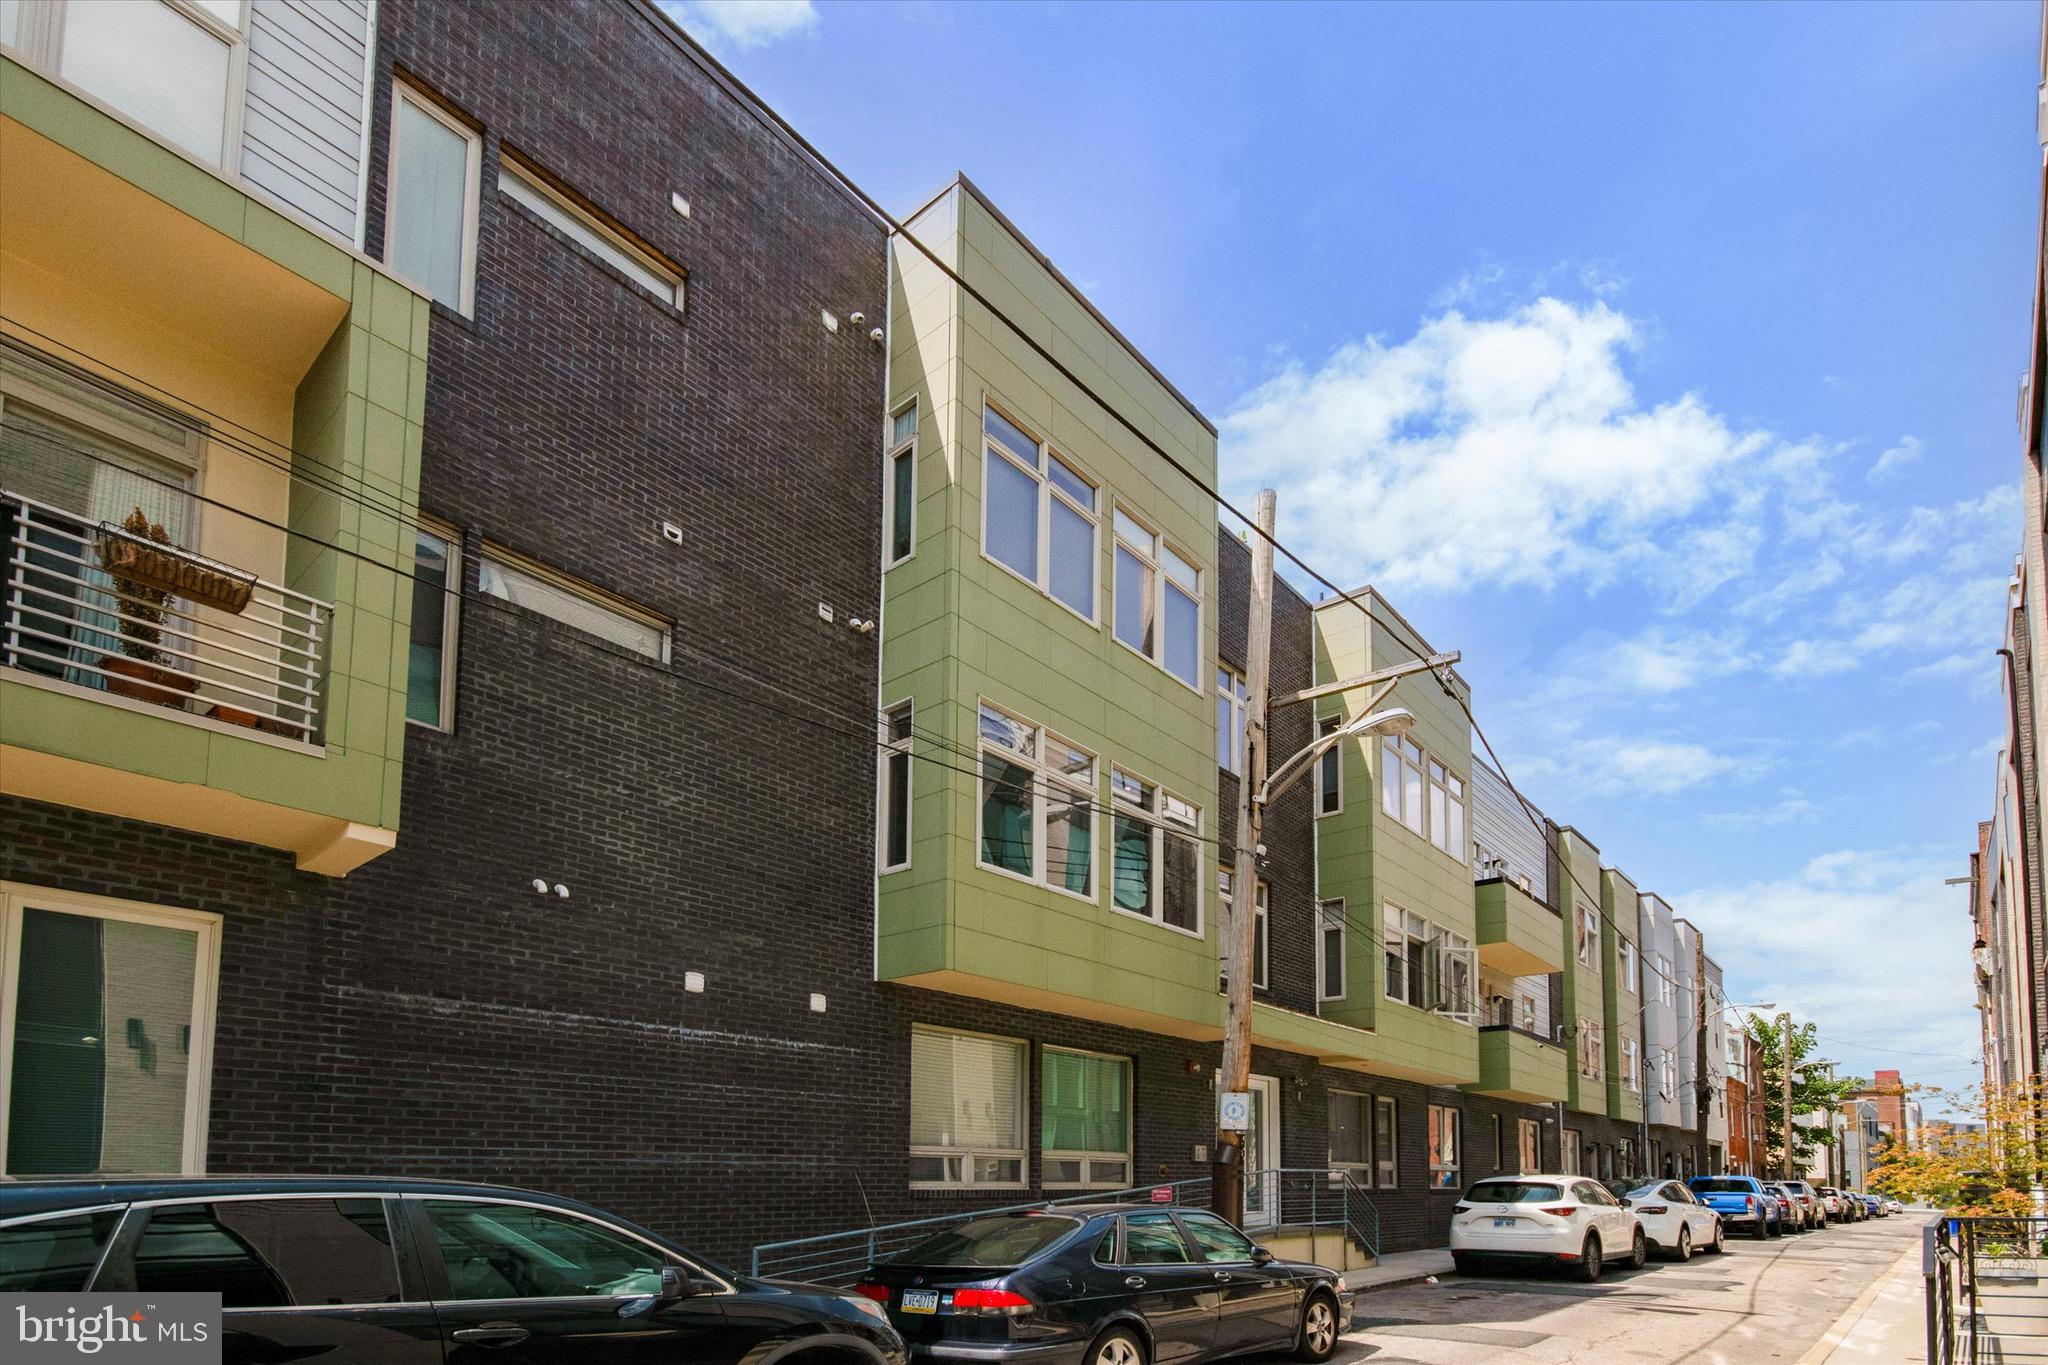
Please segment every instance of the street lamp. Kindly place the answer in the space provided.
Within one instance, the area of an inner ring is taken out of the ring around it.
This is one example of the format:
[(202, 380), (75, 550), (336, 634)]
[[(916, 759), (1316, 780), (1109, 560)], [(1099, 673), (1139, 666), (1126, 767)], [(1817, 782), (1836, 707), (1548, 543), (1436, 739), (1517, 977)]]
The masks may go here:
[(1402, 736), (1410, 732), (1415, 724), (1415, 716), (1406, 707), (1394, 707), (1362, 716), (1316, 739), (1276, 767), (1254, 797), (1260, 806), (1269, 805), (1282, 797), (1325, 754), (1342, 742), (1375, 733)]

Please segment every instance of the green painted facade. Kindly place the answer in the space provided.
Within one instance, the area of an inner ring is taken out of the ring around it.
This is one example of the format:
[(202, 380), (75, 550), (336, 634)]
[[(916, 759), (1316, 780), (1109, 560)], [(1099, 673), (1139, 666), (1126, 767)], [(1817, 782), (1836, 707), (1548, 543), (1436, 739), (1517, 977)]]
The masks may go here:
[[(291, 440), (293, 469), (284, 586), (330, 601), (335, 609), (328, 659), (324, 752), (266, 742), (14, 682), (0, 682), (0, 742), (105, 767), (229, 791), (277, 807), (390, 829), (399, 825), (413, 550), (409, 522), (417, 516), (429, 318), (428, 302), (349, 253), (11, 60), (0, 58), (0, 112), (347, 304), (347, 315), (297, 388)], [(364, 510), (357, 496), (390, 505), (398, 515)]]
[[(1372, 736), (1340, 744), (1341, 810), (1317, 818), (1318, 893), (1325, 900), (1342, 899), (1348, 926), (1347, 998), (1322, 1004), (1323, 1016), (1375, 1033), (1371, 1066), (1377, 1072), (1458, 1085), (1479, 1080), (1478, 1036), (1474, 1024), (1388, 998), (1383, 941), (1390, 905), (1421, 917), (1437, 930), (1457, 935), (1476, 947), (1477, 929), (1468, 827), (1463, 847), (1447, 852), (1385, 810), (1380, 794), (1381, 740)], [(1373, 620), (1343, 599), (1326, 601), (1315, 609), (1315, 683), (1325, 684), (1428, 656), (1434, 651), (1382, 598), (1368, 588), (1358, 595), (1371, 606)], [(1471, 772), (1470, 727), (1458, 703), (1427, 673), (1403, 679), (1380, 707), (1404, 706), (1417, 717), (1411, 739), (1462, 779)], [(1318, 718), (1356, 719), (1371, 698), (1370, 689), (1359, 689), (1319, 700)], [(1451, 685), (1463, 691), (1466, 685), (1452, 673)], [(1471, 990), (1478, 992), (1476, 960)]]
[[(1600, 873), (1599, 850), (1569, 827), (1560, 830), (1558, 851), (1561, 874), (1559, 899), (1564, 908), (1565, 961), (1563, 975), (1563, 1006), (1561, 1022), (1571, 1046), (1567, 1102), (1570, 1109), (1598, 1115), (1607, 1114), (1606, 1072), (1611, 1066), (1601, 1065), (1598, 1076), (1587, 1076), (1580, 1020), (1604, 1031), (1606, 1020), (1605, 984), (1611, 973), (1611, 948), (1606, 935), (1598, 930)], [(1585, 960), (1578, 951), (1579, 910), (1589, 911), (1596, 921)]]
[[(1639, 1122), (1645, 1117), (1641, 1087), (1644, 1026), (1640, 967), (1631, 979), (1620, 969), (1620, 942), (1625, 938), (1639, 947), (1639, 893), (1634, 883), (1616, 868), (1601, 869), (1602, 916), (1602, 958), (1604, 969), (1603, 1001), (1608, 1053), (1607, 1114), (1624, 1122)], [(1629, 1077), (1625, 1042), (1633, 1042), (1633, 1077)]]
[(1530, 1103), (1551, 1103), (1568, 1098), (1567, 1071), (1569, 1056), (1566, 1049), (1512, 1029), (1499, 1028), (1483, 1030), (1479, 1036), (1479, 1080), (1464, 1087), (1478, 1093)]
[[(1502, 957), (1502, 972), (1515, 976), (1539, 975), (1557, 971), (1562, 966), (1563, 952), (1558, 915), (1515, 884), (1499, 877), (1474, 884), (1476, 938), (1483, 962)], [(1527, 959), (1541, 959), (1533, 964)]]
[[(937, 760), (912, 762), (911, 866), (879, 876), (877, 971), (882, 980), (916, 980), (1184, 1033), (1213, 1033), (1220, 1025), (1216, 845), (1200, 844), (1200, 932), (1193, 934), (1111, 908), (1110, 768), (1115, 765), (1197, 806), (1204, 841), (1230, 830), (1235, 812), (1219, 810), (1212, 693), (1216, 654), (1215, 506), (901, 237), (892, 241), (889, 414), (917, 403), (914, 552), (884, 573), (880, 705), (914, 704), (914, 753)], [(909, 231), (1203, 481), (1216, 477), (1216, 434), (1146, 366), (964, 178), (910, 220)], [(1095, 756), (1092, 895), (1085, 899), (980, 864), (977, 715), (984, 700)], [(984, 404), (992, 403), (1098, 485), (1094, 620), (1090, 621), (983, 553)], [(1115, 639), (1112, 506), (1126, 506), (1202, 572), (1199, 689)]]

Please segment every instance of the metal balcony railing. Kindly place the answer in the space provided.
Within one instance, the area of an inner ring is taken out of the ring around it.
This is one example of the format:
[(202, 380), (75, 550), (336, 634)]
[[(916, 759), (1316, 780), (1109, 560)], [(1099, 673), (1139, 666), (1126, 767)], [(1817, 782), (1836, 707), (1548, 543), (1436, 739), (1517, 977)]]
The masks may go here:
[[(4, 602), (0, 602), (0, 666), (305, 742), (321, 743), (326, 651), (334, 606), (257, 577), (240, 612), (199, 605), (174, 595), (160, 602), (122, 590), (101, 557), (108, 539), (136, 540), (119, 530), (11, 491), (0, 490), (0, 542), (5, 542)], [(168, 546), (163, 549), (171, 557), (233, 577), (235, 572)]]

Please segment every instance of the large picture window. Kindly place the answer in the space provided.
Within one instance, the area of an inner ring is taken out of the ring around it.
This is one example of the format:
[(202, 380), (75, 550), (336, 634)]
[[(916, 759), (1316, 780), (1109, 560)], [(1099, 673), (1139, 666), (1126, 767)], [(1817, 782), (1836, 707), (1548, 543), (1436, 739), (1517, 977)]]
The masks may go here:
[(5, 1095), (0, 1095), (0, 1131), (6, 1176), (108, 1176), (155, 1172), (203, 1172), (219, 943), (218, 916), (118, 902), (9, 885), (0, 888), (0, 1011), (0, 1054), (10, 1059)]
[(910, 1181), (913, 1187), (1022, 1187), (1025, 1183), (1025, 1087), (1028, 1046), (1022, 1041), (919, 1027), (911, 1034), (911, 1094)]
[(1145, 918), (1196, 936), (1202, 932), (1200, 888), (1200, 811), (1193, 805), (1120, 768), (1111, 769), (1114, 858), (1112, 905), (1116, 910)]
[(1048, 1187), (1124, 1188), (1131, 1183), (1131, 1061), (1125, 1057), (1046, 1047), (1041, 1054), (1041, 1141), (1044, 1184)]
[(1090, 622), (1095, 624), (1100, 489), (1066, 458), (991, 406), (984, 409), (983, 549), (988, 556)]
[(983, 702), (978, 713), (981, 812), (978, 861), (984, 867), (1017, 876), (1082, 899), (1094, 901), (1096, 770), (1095, 756), (1024, 720)]
[(1193, 688), (1200, 689), (1201, 625), (1200, 569), (1174, 549), (1158, 533), (1120, 505), (1114, 513), (1115, 542), (1114, 631), (1116, 638)]

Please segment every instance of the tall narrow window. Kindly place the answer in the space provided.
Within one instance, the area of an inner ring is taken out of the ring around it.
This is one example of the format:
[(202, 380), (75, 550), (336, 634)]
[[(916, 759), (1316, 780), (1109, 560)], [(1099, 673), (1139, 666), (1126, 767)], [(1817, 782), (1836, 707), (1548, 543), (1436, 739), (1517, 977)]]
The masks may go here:
[(473, 309), (476, 222), (481, 153), (480, 138), (429, 99), (401, 82), (395, 82), (390, 134), (385, 253), (387, 263), (445, 305), (468, 315)]
[(1114, 857), (1112, 907), (1190, 933), (1201, 933), (1199, 877), (1201, 863), (1200, 812), (1195, 806), (1117, 767), (1111, 774)]
[(910, 836), (913, 703), (907, 700), (885, 712), (882, 724), (883, 749), (882, 753), (880, 866), (883, 872), (897, 871), (910, 866)]
[(1460, 1126), (1461, 1114), (1458, 1109), (1432, 1104), (1428, 1109), (1428, 1155), (1430, 1171), (1430, 1188), (1435, 1189), (1453, 1189), (1458, 1187), (1461, 1162)]
[(1097, 796), (1095, 756), (1025, 721), (984, 703), (979, 712), (981, 834), (979, 864), (1034, 881), (1057, 891), (1094, 901), (1094, 813)]
[(1157, 638), (1156, 535), (1119, 508), (1114, 517), (1116, 543), (1115, 564), (1115, 637), (1147, 658), (1154, 658)]
[(1199, 570), (1168, 546), (1161, 550), (1165, 594), (1162, 621), (1164, 635), (1162, 661), (1167, 671), (1191, 687), (1199, 688), (1199, 664), (1201, 651), (1200, 620), (1201, 591)]
[[(1341, 758), (1343, 745), (1339, 744), (1326, 751), (1317, 762), (1317, 799), (1316, 814), (1322, 816), (1341, 812), (1343, 799)], [(1329, 716), (1318, 719), (1318, 734), (1325, 737), (1337, 730), (1345, 721), (1342, 716)]]
[(1635, 943), (1623, 936), (1619, 939), (1618, 956), (1619, 988), (1632, 994), (1640, 992), (1638, 952)]
[(1623, 1037), (1620, 1044), (1623, 1087), (1632, 1092), (1639, 1091), (1641, 1082), (1639, 1057), (1637, 1040), (1630, 1037)]
[(452, 728), (458, 605), (461, 584), (459, 535), (451, 530), (430, 529), (424, 524), (417, 529), (408, 666), (407, 720), (443, 731)]
[(1100, 489), (1065, 457), (991, 407), (984, 407), (984, 474), (983, 549), (990, 557), (1093, 624), (1096, 620), (1096, 578)]
[(1219, 666), (1216, 671), (1217, 750), (1219, 767), (1241, 777), (1245, 774), (1248, 698), (1246, 679), (1234, 670)]
[(892, 567), (910, 557), (914, 550), (915, 536), (917, 403), (913, 402), (892, 416), (887, 466), (889, 489), (888, 564)]
[(1341, 1000), (1346, 996), (1347, 941), (1344, 900), (1323, 901), (1319, 911), (1318, 930), (1318, 999), (1325, 1001)]
[(1373, 1151), (1376, 1185), (1381, 1188), (1394, 1188), (1398, 1183), (1397, 1115), (1396, 1100), (1391, 1097), (1376, 1097), (1374, 1101), (1373, 1122)]
[(1117, 639), (1154, 662), (1191, 687), (1200, 689), (1201, 627), (1201, 570), (1120, 505), (1114, 512), (1115, 574), (1114, 632)]
[[(1269, 884), (1261, 878), (1256, 884), (1254, 914), (1253, 983), (1256, 990), (1266, 990), (1268, 982), (1268, 910)], [(1219, 868), (1218, 879), (1220, 914), (1226, 927), (1235, 906), (1234, 869)], [(1226, 930), (1220, 956), (1221, 977), (1227, 982), (1235, 936)]]
[(1420, 746), (1408, 737), (1383, 736), (1381, 751), (1381, 782), (1384, 811), (1418, 834), (1426, 833), (1427, 821), (1425, 803), (1424, 753)]
[(1464, 787), (1461, 779), (1440, 762), (1432, 758), (1427, 763), (1428, 787), (1428, 831), (1430, 839), (1436, 846), (1462, 861), (1466, 860)]
[(1332, 1166), (1365, 1167), (1370, 1166), (1369, 1099), (1365, 1096), (1332, 1089), (1327, 1096), (1329, 1162)]
[(1421, 917), (1388, 902), (1385, 908), (1384, 948), (1385, 966), (1385, 993), (1388, 999), (1426, 1009), (1430, 1002), (1429, 969), (1429, 947), (1433, 932), (1430, 925)]

